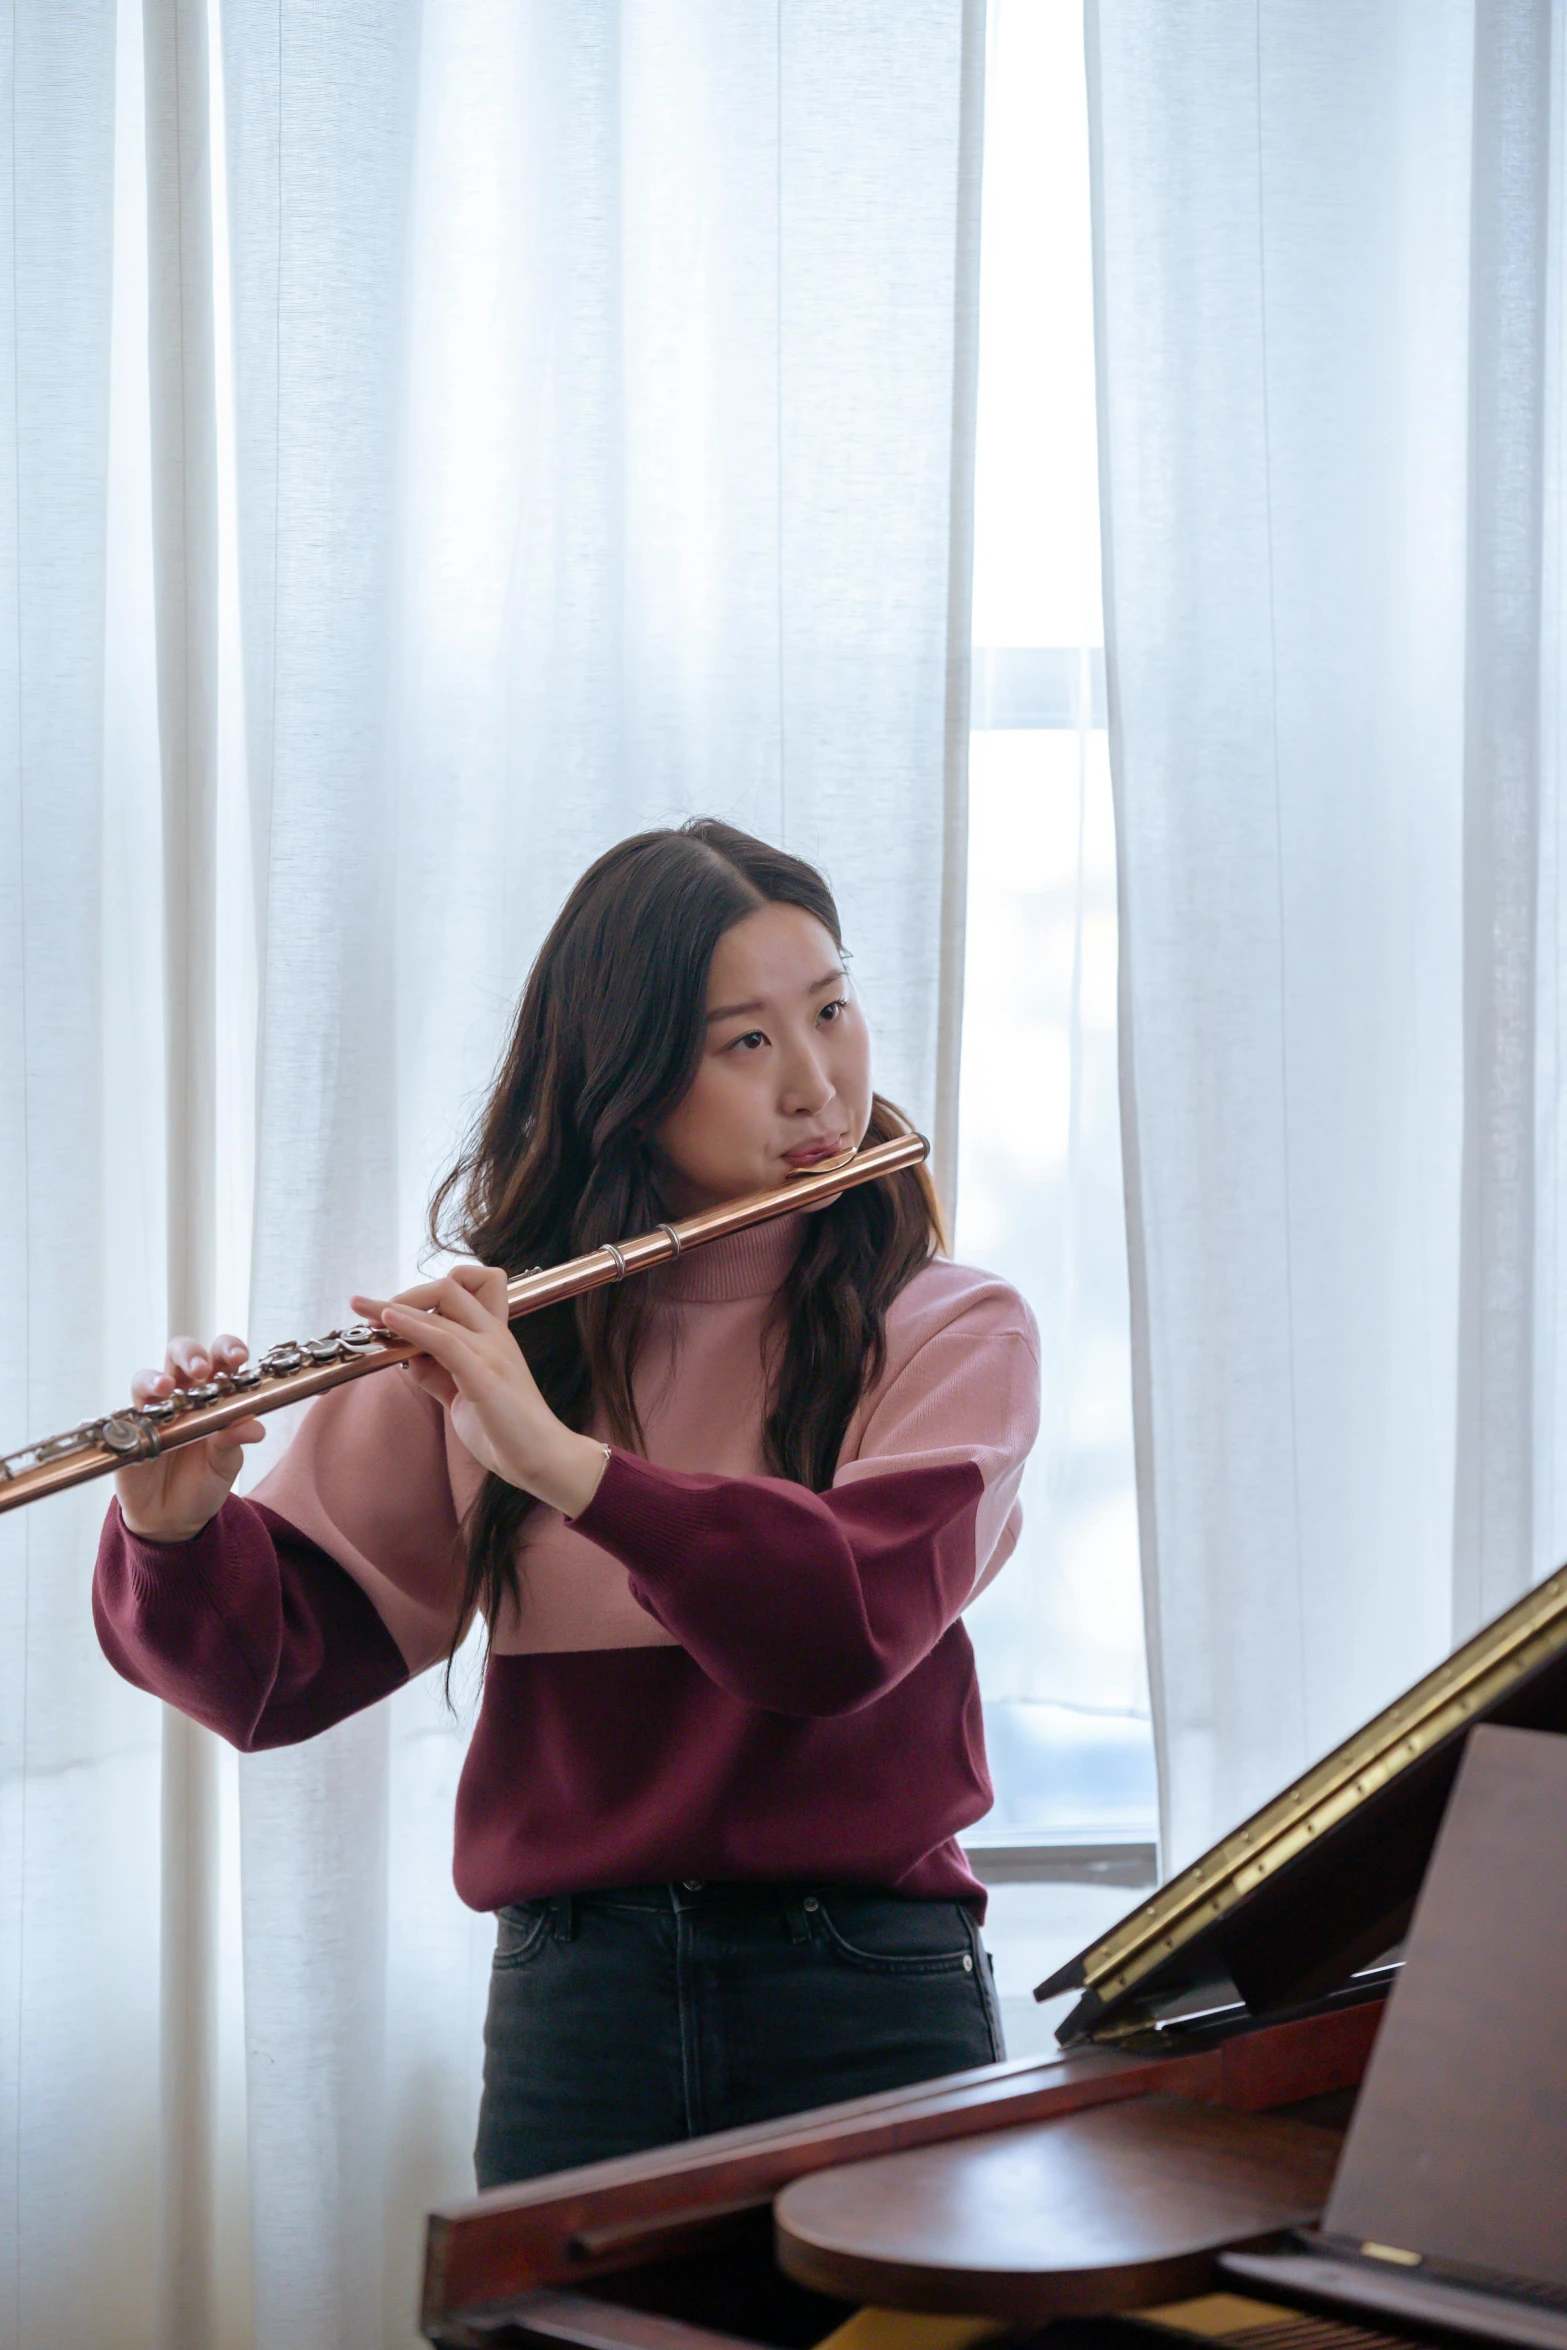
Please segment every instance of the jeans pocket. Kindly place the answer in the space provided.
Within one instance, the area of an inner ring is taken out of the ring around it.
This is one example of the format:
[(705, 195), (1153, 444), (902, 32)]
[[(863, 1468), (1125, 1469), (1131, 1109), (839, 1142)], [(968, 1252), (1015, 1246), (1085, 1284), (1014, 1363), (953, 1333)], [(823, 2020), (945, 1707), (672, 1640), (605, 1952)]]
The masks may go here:
[(977, 1966), (978, 1936), (967, 1911), (957, 1902), (900, 1899), (894, 1896), (871, 1898), (862, 1895), (819, 1898), (816, 1914), (830, 1949), (852, 1966), (877, 1973), (900, 1976), (973, 1975)]
[(493, 1965), (494, 1971), (512, 1971), (528, 1964), (541, 1953), (547, 1941), (551, 1920), (550, 1906), (544, 1902), (524, 1902), (503, 1907), (498, 1913), (498, 1933)]

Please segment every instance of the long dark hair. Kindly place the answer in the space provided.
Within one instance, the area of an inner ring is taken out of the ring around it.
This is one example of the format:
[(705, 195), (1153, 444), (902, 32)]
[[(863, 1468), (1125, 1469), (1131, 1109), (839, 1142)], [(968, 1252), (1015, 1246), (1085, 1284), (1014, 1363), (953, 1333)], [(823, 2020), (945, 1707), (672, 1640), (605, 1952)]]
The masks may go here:
[[(721, 935), (764, 904), (792, 904), (814, 917), (843, 949), (838, 911), (827, 883), (812, 866), (714, 819), (628, 838), (597, 860), (573, 889), (528, 975), (504, 1062), (466, 1150), (434, 1194), (431, 1237), (515, 1276), (652, 1227), (665, 1217), (648, 1137), (686, 1093), (702, 1056), (710, 964)], [(887, 1307), (944, 1240), (937, 1197), (922, 1167), (849, 1192), (812, 1218), (782, 1295), (782, 1341), (764, 1437), (772, 1472), (820, 1491), (830, 1483), (848, 1422), (865, 1387), (883, 1368)], [(513, 1332), (552, 1411), (571, 1428), (586, 1430), (597, 1406), (617, 1443), (643, 1449), (632, 1378), (650, 1310), (645, 1281), (606, 1288), (513, 1324)], [(466, 1576), (453, 1653), (477, 1609), (493, 1629), (504, 1603), (517, 1601), (517, 1536), (535, 1501), (492, 1473), (466, 1519)], [(882, 1141), (908, 1129), (902, 1112), (875, 1096), (866, 1141)]]

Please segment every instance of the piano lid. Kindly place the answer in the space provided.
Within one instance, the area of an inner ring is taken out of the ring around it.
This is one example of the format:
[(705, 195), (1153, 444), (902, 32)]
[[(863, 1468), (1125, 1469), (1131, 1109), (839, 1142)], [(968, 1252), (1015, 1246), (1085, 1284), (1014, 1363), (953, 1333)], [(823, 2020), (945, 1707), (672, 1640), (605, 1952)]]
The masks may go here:
[(1412, 1688), (1035, 1990), (1036, 2000), (1079, 1988), (1085, 1994), (1057, 2030), (1061, 2043), (1134, 2037), (1183, 2007), (1238, 1999), (1258, 2019), (1346, 1990), (1355, 1974), (1396, 1946), (1405, 1932), (1470, 1726), (1481, 1721), (1567, 1733), (1567, 1573), (1563, 1567), (1486, 1627)]

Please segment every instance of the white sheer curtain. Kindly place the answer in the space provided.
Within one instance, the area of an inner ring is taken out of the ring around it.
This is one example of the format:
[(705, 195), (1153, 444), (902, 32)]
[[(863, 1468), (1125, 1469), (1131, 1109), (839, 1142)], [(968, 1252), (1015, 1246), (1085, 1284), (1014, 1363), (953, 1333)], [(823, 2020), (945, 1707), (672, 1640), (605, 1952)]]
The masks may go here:
[[(0, 24), (0, 664), (0, 1222), (7, 1254), (6, 1310), (0, 1317), (0, 1419), (7, 1447), (81, 1419), (163, 1300), (156, 735), (150, 733), (151, 635), (134, 627), (135, 515), (111, 495), (110, 350), (117, 324), (115, 266), (138, 258), (116, 239), (116, 11), (103, 1), (70, 9), (19, 5)], [(156, 1716), (100, 1665), (85, 1609), (98, 1497), (75, 1496), (0, 1522), (0, 2342), (113, 2342), (128, 2303), (151, 2304), (156, 2239), (157, 2043), (159, 2004), (159, 1734)], [(145, 479), (146, 382), (139, 430)]]
[[(0, 1185), (19, 1283), (0, 1335), (0, 1410), (10, 1443), (101, 1408), (176, 1317), (242, 1319), (263, 1340), (331, 1325), (349, 1286), (393, 1281), (414, 1263), (428, 1184), (457, 1144), (541, 927), (586, 859), (631, 828), (700, 811), (729, 815), (822, 860), (835, 880), (881, 1044), (881, 1082), (951, 1149), (961, 974), (971, 440), (983, 10), (976, 0), (521, 6), (499, 0), (144, 0), (70, 8), (18, 0), (0, 176), (0, 907)], [(468, 2186), (489, 1936), (449, 1887), (452, 1795), (465, 1732), (425, 1684), (308, 1748), (233, 1764), (122, 1686), (98, 1657), (85, 1606), (101, 1489), (0, 1522), (5, 1677), (0, 1773), (0, 2342), (342, 2350), (412, 2340), (422, 2211)]]
[(1107, 630), (1120, 857), (1123, 1075), (1144, 1575), (1169, 1865), (1186, 1859), (1561, 1558), (1558, 1064), (1562, 1026), (1560, 906), (1563, 16), (1548, 0), (1088, 0)]

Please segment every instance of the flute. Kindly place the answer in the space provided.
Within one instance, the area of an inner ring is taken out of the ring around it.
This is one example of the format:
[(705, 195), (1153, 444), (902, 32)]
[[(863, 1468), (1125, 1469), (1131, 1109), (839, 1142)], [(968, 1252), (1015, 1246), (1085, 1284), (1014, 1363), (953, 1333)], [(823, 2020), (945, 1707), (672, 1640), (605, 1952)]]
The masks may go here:
[[(339, 1384), (400, 1365), (421, 1350), (375, 1325), (359, 1322), (316, 1339), (274, 1344), (258, 1360), (158, 1401), (124, 1408), (0, 1458), (0, 1513), (184, 1445), (211, 1437), (232, 1424), (300, 1402)], [(926, 1138), (912, 1132), (793, 1176), (777, 1189), (750, 1194), (627, 1240), (603, 1246), (551, 1269), (534, 1268), (508, 1283), (509, 1321), (672, 1261), (688, 1250), (770, 1219), (828, 1201), (850, 1188), (919, 1164), (929, 1155)]]

